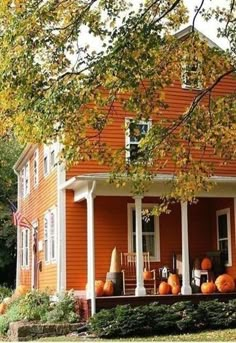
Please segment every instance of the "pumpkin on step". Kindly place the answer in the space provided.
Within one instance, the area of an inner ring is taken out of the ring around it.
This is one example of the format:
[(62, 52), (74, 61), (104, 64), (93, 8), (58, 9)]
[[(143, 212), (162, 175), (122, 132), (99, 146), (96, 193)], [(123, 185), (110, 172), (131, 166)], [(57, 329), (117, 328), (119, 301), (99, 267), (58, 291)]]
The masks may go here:
[(212, 262), (210, 258), (206, 257), (202, 260), (201, 265), (201, 269), (204, 270), (210, 270), (212, 267)]
[(159, 294), (161, 295), (165, 295), (170, 293), (171, 291), (171, 287), (167, 282), (163, 281), (162, 281), (159, 286)]
[(95, 293), (97, 297), (103, 296), (104, 282), (101, 280), (96, 280), (95, 283)]
[(167, 283), (172, 287), (177, 285), (180, 286), (179, 276), (176, 274), (170, 274), (168, 278)]
[(216, 291), (216, 287), (214, 283), (212, 282), (204, 282), (203, 284), (202, 282), (201, 288), (201, 292), (204, 294), (210, 294), (215, 292)]
[(234, 279), (228, 274), (223, 274), (219, 276), (218, 276), (215, 282), (215, 284), (219, 292), (226, 293), (233, 292), (235, 288), (235, 286)]
[(114, 286), (112, 281), (108, 280), (107, 280), (104, 285), (103, 290), (103, 295), (106, 296), (112, 296), (114, 292)]

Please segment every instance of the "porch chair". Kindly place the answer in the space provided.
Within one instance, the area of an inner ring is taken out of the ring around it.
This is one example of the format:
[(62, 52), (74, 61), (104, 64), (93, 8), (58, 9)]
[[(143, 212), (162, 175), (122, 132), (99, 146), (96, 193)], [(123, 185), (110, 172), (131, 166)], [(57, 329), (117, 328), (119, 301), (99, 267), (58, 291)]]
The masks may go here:
[[(121, 268), (123, 279), (123, 294), (125, 295), (129, 294), (133, 294), (136, 286), (136, 253), (121, 253)], [(145, 280), (144, 281), (144, 285), (146, 289), (147, 293), (156, 294), (156, 271), (154, 270), (150, 270), (150, 256), (149, 252), (144, 252), (143, 255), (143, 271), (150, 271), (152, 275), (151, 279)]]

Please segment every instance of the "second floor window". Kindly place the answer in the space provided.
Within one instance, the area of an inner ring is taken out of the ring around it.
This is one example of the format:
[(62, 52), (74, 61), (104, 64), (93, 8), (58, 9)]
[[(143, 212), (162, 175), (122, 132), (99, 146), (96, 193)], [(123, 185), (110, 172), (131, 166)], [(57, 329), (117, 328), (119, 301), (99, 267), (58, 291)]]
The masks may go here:
[(142, 156), (142, 152), (140, 150), (139, 144), (142, 138), (144, 138), (150, 128), (151, 124), (151, 121), (138, 121), (138, 122), (131, 119), (126, 119), (126, 157), (128, 162), (133, 162)]
[(51, 170), (55, 167), (56, 163), (57, 144), (58, 143), (54, 143), (49, 145), (44, 145), (44, 158), (43, 162), (44, 174), (45, 176), (49, 174)]
[(49, 263), (55, 261), (56, 257), (56, 210), (54, 209), (50, 210), (45, 214), (44, 219), (44, 248), (45, 262)]
[(33, 165), (34, 181), (34, 186), (37, 186), (39, 181), (39, 160), (38, 149), (37, 149), (34, 154)]
[(202, 89), (201, 67), (201, 65), (198, 61), (194, 61), (190, 63), (183, 63), (182, 66), (182, 88), (191, 89), (195, 89), (199, 90)]
[(21, 187), (21, 191), (22, 197), (26, 197), (29, 194), (30, 190), (30, 165), (29, 161), (28, 161), (21, 171), (20, 173), (21, 183), (20, 181)]

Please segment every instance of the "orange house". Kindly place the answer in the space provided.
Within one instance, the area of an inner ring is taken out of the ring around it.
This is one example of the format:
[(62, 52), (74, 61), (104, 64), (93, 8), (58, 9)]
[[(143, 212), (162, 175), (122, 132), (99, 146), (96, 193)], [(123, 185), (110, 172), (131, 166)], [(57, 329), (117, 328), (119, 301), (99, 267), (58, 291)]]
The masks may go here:
[[(151, 258), (151, 268), (157, 270), (165, 265), (172, 270), (173, 254), (180, 254), (182, 262), (182, 294), (192, 294), (191, 277), (189, 271), (193, 260), (198, 257), (202, 258), (210, 251), (221, 250), (224, 257), (226, 271), (236, 279), (236, 160), (225, 166), (218, 162), (214, 178), (215, 186), (211, 191), (198, 193), (198, 204), (191, 205), (185, 202), (173, 205), (170, 214), (163, 214), (152, 219), (147, 227), (142, 219), (142, 209), (149, 208), (159, 201), (159, 197), (167, 186), (167, 181), (173, 177), (174, 170), (171, 164), (166, 166), (159, 175), (155, 175), (152, 188), (141, 196), (133, 196), (128, 185), (120, 189), (108, 183), (109, 171), (93, 162), (83, 162), (66, 171), (62, 164), (56, 164), (57, 153), (60, 148), (59, 143), (48, 146), (28, 144), (22, 153), (14, 167), (18, 175), (18, 208), (32, 224), (32, 229), (22, 227), (18, 229), (17, 252), (17, 284), (25, 284), (30, 287), (42, 289), (49, 288), (53, 291), (74, 289), (77, 294), (91, 299), (93, 314), (95, 310), (94, 279), (105, 280), (110, 264), (111, 253), (115, 245), (120, 252), (132, 252), (136, 248), (137, 267), (136, 271), (137, 279), (135, 295), (142, 296), (146, 294), (142, 271), (142, 251), (149, 251)], [(198, 91), (182, 85), (178, 80), (165, 89), (165, 97), (168, 104), (167, 115), (177, 116), (182, 113)], [(105, 131), (105, 140), (118, 147), (126, 145), (135, 149), (131, 136), (124, 129), (124, 123), (128, 119), (124, 111), (120, 109), (120, 116), (115, 118)], [(231, 77), (225, 77), (216, 88), (216, 95), (235, 92), (236, 80)], [(189, 33), (187, 29), (178, 34), (180, 38)], [(142, 128), (148, 130), (149, 123), (141, 122)], [(84, 289), (88, 282), (87, 293)], [(209, 161), (216, 157), (209, 156)]]

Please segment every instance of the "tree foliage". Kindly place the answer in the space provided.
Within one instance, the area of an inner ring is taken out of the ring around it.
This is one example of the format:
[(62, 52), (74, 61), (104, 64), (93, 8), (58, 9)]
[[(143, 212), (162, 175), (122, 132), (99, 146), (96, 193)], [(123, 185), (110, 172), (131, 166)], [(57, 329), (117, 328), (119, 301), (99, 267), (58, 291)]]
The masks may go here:
[[(174, 34), (188, 19), (187, 11), (182, 0), (155, 0), (141, 1), (138, 9), (125, 0), (2, 0), (0, 7), (1, 46), (0, 53), (0, 129), (3, 136), (13, 129), (15, 133), (22, 142), (51, 142), (57, 137), (63, 145), (62, 157), (70, 164), (79, 161), (94, 159), (108, 166), (112, 172), (111, 180), (120, 186), (131, 180), (134, 193), (142, 193), (154, 174), (159, 172), (168, 160), (174, 161), (177, 177), (172, 183), (171, 191), (165, 195), (167, 199), (173, 198), (191, 200), (199, 190), (210, 187), (207, 179), (214, 171), (214, 165), (204, 162), (204, 154), (208, 149), (225, 162), (235, 159), (236, 120), (235, 115), (235, 93), (215, 98), (214, 89), (226, 76), (234, 74), (236, 66), (235, 19), (235, 0), (225, 0), (227, 6), (208, 9), (204, 9), (205, 1), (200, 1), (193, 23), (192, 33), (184, 40), (178, 40)], [(154, 118), (153, 124), (147, 135), (141, 142), (142, 157), (134, 163), (125, 163), (125, 146), (117, 148), (108, 145), (104, 138), (104, 132), (111, 123), (119, 117), (116, 107), (117, 102), (128, 115), (133, 115), (136, 120)], [(165, 88), (181, 78), (182, 63), (191, 64), (196, 61), (202, 65), (197, 75), (201, 81), (202, 89), (176, 120), (168, 120), (165, 115), (167, 104), (165, 97)], [(194, 28), (196, 17), (202, 15), (207, 21), (212, 16), (225, 25), (219, 31), (219, 36), (226, 37), (230, 44), (230, 49), (226, 51), (209, 47)], [(100, 48), (93, 49), (92, 43), (84, 41), (85, 32), (100, 41)], [(193, 147), (201, 152), (201, 158), (194, 158), (192, 152)], [(212, 1), (213, 6), (219, 2)]]
[(8, 200), (9, 199), (16, 201), (17, 185), (17, 178), (13, 171), (12, 167), (21, 150), (21, 148), (17, 142), (12, 138), (0, 139), (0, 284), (6, 284), (13, 287), (15, 279), (15, 275), (14, 271), (16, 267), (16, 238), (17, 234), (16, 228), (12, 224), (12, 216)]

